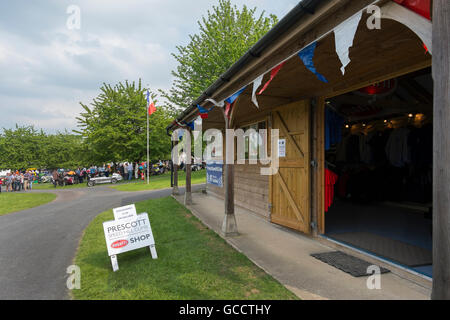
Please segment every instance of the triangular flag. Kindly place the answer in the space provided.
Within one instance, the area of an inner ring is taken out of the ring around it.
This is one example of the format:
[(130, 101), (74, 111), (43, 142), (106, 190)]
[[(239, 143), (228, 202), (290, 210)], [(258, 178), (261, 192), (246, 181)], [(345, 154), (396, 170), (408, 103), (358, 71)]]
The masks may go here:
[(313, 43), (299, 52), (298, 54), (300, 58), (303, 62), (306, 68), (308, 69), (316, 75), (318, 79), (326, 83), (328, 83), (328, 81), (324, 76), (317, 72), (316, 67), (315, 69), (313, 61), (314, 53), (315, 49), (317, 45), (317, 42), (313, 42)]
[(148, 110), (148, 114), (151, 115), (155, 112), (157, 111), (156, 107), (153, 101), (153, 100), (150, 95), (150, 93), (147, 89), (147, 94)]
[(186, 124), (187, 126), (191, 128), (191, 130), (194, 130), (195, 126), (194, 121), (190, 121), (192, 122)]
[(231, 111), (231, 110), (235, 102), (239, 96), (246, 88), (245, 86), (244, 88), (243, 88), (225, 100), (225, 114), (229, 119)]
[(350, 63), (349, 53), (349, 49), (353, 44), (354, 38), (360, 21), (362, 16), (362, 10), (347, 20), (342, 23), (334, 29), (335, 37), (335, 42), (336, 52), (342, 64), (341, 71), (344, 76), (345, 70), (346, 66)]
[(197, 106), (198, 108), (200, 113), (202, 114), (209, 113), (214, 107), (214, 106), (209, 109), (203, 108), (202, 106), (198, 105)]
[(253, 84), (252, 101), (259, 110), (259, 105), (257, 100), (256, 93), (257, 90), (261, 85), (263, 78), (264, 74), (254, 80)]
[(207, 98), (209, 99), (206, 99), (206, 101), (210, 102), (214, 105), (218, 107), (219, 107), (223, 108), (225, 104), (224, 101), (218, 102), (215, 100), (211, 98)]
[(275, 77), (277, 74), (281, 69), (284, 66), (285, 62), (283, 62), (271, 70), (271, 74), (270, 78), (266, 83), (262, 89), (258, 92), (258, 95), (261, 95), (267, 88), (271, 82)]

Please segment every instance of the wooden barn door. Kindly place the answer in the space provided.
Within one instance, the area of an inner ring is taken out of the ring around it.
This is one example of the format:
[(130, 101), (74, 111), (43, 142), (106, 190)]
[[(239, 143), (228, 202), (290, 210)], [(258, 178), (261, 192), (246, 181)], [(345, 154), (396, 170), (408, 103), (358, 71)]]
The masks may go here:
[(310, 233), (310, 167), (309, 163), (310, 153), (310, 102), (305, 100), (282, 107), (273, 112), (273, 116), (272, 129), (279, 129), (279, 134), (281, 142), (285, 142), (285, 156), (280, 158), (278, 174), (274, 175), (271, 180), (271, 222), (288, 227), (302, 232), (308, 234)]

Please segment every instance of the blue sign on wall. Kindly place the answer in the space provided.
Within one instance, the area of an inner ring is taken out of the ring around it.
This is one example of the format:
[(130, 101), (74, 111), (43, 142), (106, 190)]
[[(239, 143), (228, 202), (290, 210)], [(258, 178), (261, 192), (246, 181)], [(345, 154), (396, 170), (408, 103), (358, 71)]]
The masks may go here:
[(206, 166), (207, 172), (207, 184), (209, 184), (214, 185), (219, 187), (223, 187), (223, 183), (222, 179), (223, 175), (223, 162), (218, 162), (212, 161), (207, 163), (207, 168)]

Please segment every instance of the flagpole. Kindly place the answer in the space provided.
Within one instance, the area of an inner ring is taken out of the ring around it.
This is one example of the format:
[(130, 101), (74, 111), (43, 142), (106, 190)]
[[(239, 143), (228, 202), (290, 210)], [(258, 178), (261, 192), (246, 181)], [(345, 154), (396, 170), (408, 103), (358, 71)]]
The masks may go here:
[(150, 165), (149, 157), (150, 153), (149, 148), (149, 116), (148, 105), (146, 109), (147, 119), (147, 184), (151, 183), (150, 182), (150, 177), (149, 173)]

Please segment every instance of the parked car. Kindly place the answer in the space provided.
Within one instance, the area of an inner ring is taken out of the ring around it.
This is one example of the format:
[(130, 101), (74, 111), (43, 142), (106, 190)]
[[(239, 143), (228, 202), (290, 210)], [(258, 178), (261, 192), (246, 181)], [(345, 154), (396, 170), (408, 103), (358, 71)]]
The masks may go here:
[(48, 183), (53, 181), (53, 178), (51, 174), (47, 174), (45, 175), (39, 176), (39, 183)]
[(97, 176), (90, 178), (89, 179), (87, 183), (88, 187), (93, 187), (98, 184), (106, 184), (108, 183), (115, 184), (123, 179), (121, 175), (117, 173), (113, 173), (112, 176), (107, 177), (105, 176)]
[[(193, 164), (195, 163), (191, 164), (191, 171), (193, 172), (198, 171), (204, 169), (203, 164)], [(186, 167), (185, 165), (183, 170), (186, 171)]]

